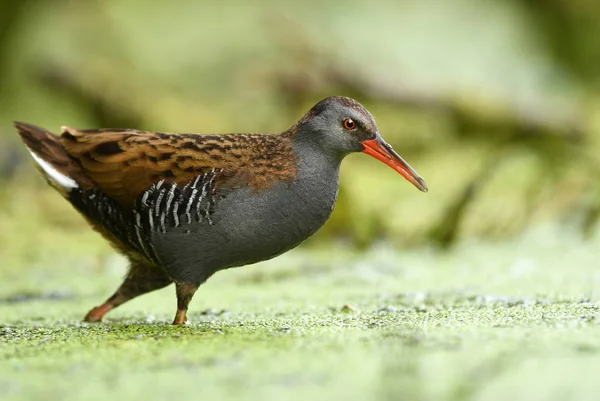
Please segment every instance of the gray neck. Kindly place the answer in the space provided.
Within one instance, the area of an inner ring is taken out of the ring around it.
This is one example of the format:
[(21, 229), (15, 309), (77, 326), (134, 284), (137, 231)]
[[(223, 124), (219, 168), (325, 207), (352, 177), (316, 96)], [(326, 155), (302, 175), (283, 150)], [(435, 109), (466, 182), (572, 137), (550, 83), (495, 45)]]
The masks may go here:
[(333, 208), (337, 197), (339, 182), (339, 172), (342, 159), (346, 155), (324, 149), (322, 144), (310, 137), (303, 137), (301, 134), (296, 140), (294, 144), (294, 149), (299, 159), (296, 181), (299, 196), (305, 195), (312, 198), (309, 202), (315, 205), (326, 205)]
[(326, 148), (322, 141), (317, 140), (316, 136), (306, 134), (301, 131), (295, 139), (293, 147), (296, 154), (299, 158), (298, 173), (303, 178), (308, 178), (307, 176), (326, 181), (331, 181), (331, 173), (335, 172), (336, 184), (339, 177), (339, 170), (342, 160), (346, 154)]

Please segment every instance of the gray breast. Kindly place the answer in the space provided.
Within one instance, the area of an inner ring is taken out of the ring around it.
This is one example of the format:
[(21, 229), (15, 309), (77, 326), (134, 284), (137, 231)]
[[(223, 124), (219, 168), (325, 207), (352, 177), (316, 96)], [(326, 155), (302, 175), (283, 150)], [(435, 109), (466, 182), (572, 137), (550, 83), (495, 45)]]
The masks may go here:
[[(218, 270), (249, 264), (272, 258), (296, 246), (316, 232), (328, 220), (336, 201), (339, 179), (339, 163), (317, 163), (299, 169), (296, 179), (290, 183), (280, 181), (267, 190), (259, 191), (244, 187), (216, 194), (214, 204), (197, 199), (199, 211), (212, 209), (210, 214), (193, 216), (188, 225), (188, 219), (179, 219), (178, 224), (168, 221), (164, 230), (154, 230), (150, 240), (150, 245), (159, 262), (174, 280), (201, 283)], [(186, 207), (184, 202), (179, 208)]]

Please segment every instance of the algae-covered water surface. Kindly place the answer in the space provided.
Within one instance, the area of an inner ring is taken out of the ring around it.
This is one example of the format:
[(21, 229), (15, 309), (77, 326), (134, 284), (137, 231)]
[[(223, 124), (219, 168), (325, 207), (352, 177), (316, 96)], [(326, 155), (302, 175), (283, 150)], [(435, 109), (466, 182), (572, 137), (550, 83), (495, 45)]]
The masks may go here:
[(192, 303), (188, 325), (179, 328), (169, 325), (176, 304), (172, 287), (137, 299), (112, 312), (102, 324), (80, 323), (85, 312), (109, 295), (123, 275), (126, 264), (74, 216), (57, 226), (47, 222), (35, 226), (36, 210), (28, 210), (29, 218), (5, 218), (9, 227), (2, 232), (3, 269), (0, 284), (0, 398), (14, 400), (43, 399), (82, 400), (106, 398), (160, 400), (170, 397), (185, 399), (317, 399), (504, 400), (512, 398), (535, 400), (596, 399), (600, 386), (600, 300), (598, 295), (600, 239), (582, 240), (561, 226), (541, 227), (515, 240), (496, 244), (466, 242), (445, 253), (424, 248), (403, 250), (385, 242), (359, 254), (340, 245), (320, 247), (318, 241), (262, 264), (219, 273), (202, 287)]

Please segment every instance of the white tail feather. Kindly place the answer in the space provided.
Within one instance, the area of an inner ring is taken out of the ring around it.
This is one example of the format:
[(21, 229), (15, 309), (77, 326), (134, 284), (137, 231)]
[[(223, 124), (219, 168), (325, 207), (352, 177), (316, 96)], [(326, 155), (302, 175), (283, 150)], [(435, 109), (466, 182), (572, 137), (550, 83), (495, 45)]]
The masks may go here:
[(60, 172), (49, 163), (37, 155), (30, 149), (28, 149), (33, 158), (36, 162), (43, 170), (50, 180), (56, 184), (66, 189), (71, 189), (76, 188), (79, 186), (76, 181)]

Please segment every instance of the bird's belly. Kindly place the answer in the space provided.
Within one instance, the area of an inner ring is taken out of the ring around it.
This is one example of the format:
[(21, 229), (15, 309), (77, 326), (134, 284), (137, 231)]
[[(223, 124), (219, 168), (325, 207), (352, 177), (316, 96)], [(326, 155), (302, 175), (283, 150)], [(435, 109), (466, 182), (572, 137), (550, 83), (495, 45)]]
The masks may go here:
[(285, 184), (278, 185), (272, 189), (258, 193), (246, 188), (233, 191), (218, 203), (210, 223), (206, 220), (199, 223), (192, 223), (189, 227), (181, 226), (154, 238), (153, 245), (162, 264), (173, 279), (201, 283), (218, 270), (254, 263), (272, 258), (293, 248), (316, 232), (328, 219), (334, 207), (337, 190), (310, 196), (314, 191), (300, 191)]

